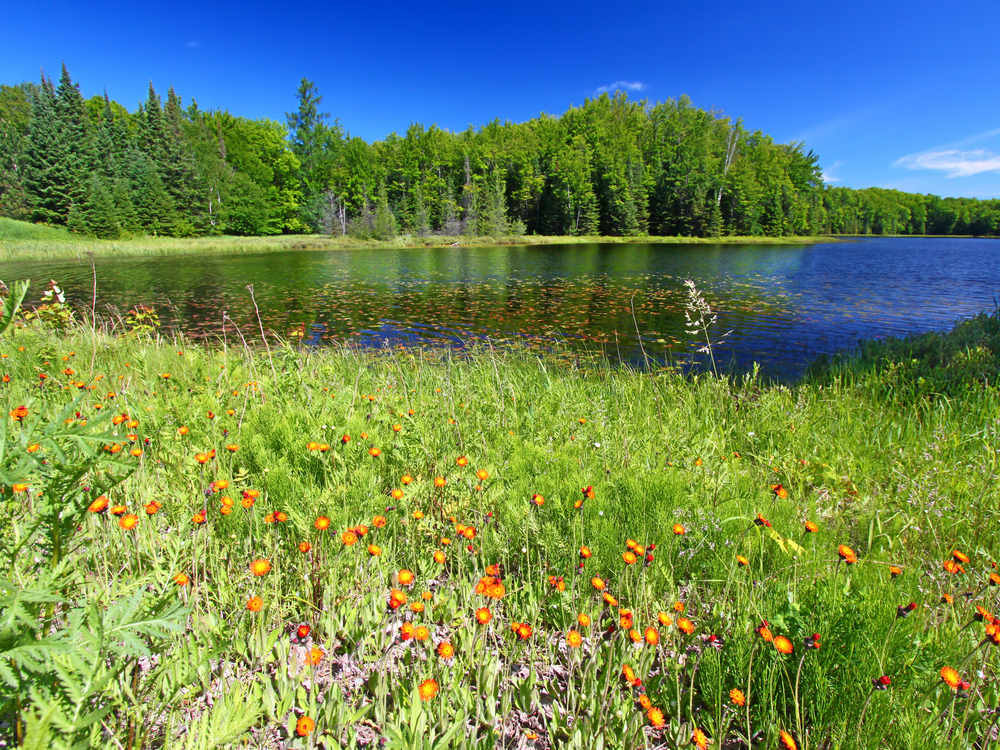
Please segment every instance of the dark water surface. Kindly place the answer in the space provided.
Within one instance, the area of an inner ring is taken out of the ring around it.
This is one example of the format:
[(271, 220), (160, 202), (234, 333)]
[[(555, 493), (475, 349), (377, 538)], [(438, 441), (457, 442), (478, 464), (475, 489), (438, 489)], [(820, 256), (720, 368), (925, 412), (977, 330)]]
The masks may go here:
[[(692, 278), (719, 318), (710, 330), (718, 363), (746, 368), (759, 361), (771, 375), (794, 376), (816, 355), (855, 345), (859, 339), (945, 329), (960, 319), (994, 308), (994, 295), (1000, 295), (1000, 240), (877, 238), (810, 246), (613, 244), (300, 251), (239, 255), (229, 254), (97, 260), (99, 313), (125, 312), (137, 303), (155, 307), (164, 324), (193, 337), (222, 338), (224, 311), (249, 337), (261, 338), (247, 285), (252, 284), (265, 328), (285, 337), (296, 330), (307, 345), (349, 341), (362, 346), (433, 343), (462, 348), (481, 340), (544, 348), (557, 341), (576, 349), (604, 352), (613, 359), (641, 363), (638, 330), (647, 355), (661, 362), (687, 363), (697, 347), (685, 333), (684, 314), (688, 298), (684, 280)], [(36, 302), (48, 279), (58, 280), (73, 305), (90, 308), (93, 280), (89, 260), (0, 263), (0, 279), (33, 278), (28, 300)]]

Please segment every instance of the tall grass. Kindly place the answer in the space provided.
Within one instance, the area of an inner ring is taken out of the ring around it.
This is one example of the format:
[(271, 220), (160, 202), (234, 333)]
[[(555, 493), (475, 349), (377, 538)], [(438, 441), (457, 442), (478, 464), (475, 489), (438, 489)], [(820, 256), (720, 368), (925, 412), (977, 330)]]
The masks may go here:
[[(794, 386), (603, 368), (580, 370), (552, 358), (486, 350), (459, 359), (435, 350), (255, 350), (163, 340), (54, 333), (28, 326), (0, 344), (8, 412), (24, 404), (29, 417), (6, 424), (2, 545), (9, 569), (0, 625), (7, 724), (40, 746), (175, 747), (245, 746), (540, 747), (688, 747), (704, 733), (712, 747), (981, 748), (996, 734), (995, 661), (980, 619), (998, 607), (991, 564), (997, 557), (999, 395), (994, 387), (970, 389), (962, 399), (887, 400), (872, 373)], [(51, 563), (54, 530), (63, 516), (45, 516), (55, 489), (81, 509), (63, 533), (61, 562)], [(99, 495), (139, 517), (136, 528), (124, 531), (115, 515), (85, 510)], [(32, 649), (61, 633), (71, 650), (32, 660)], [(34, 636), (24, 641), (26, 601), (39, 601)], [(58, 467), (85, 467), (72, 485), (53, 485)], [(787, 637), (793, 653), (784, 655), (764, 635)], [(964, 681), (953, 689), (941, 679), (947, 665)], [(264, 576), (251, 573), (254, 559), (271, 563)]]

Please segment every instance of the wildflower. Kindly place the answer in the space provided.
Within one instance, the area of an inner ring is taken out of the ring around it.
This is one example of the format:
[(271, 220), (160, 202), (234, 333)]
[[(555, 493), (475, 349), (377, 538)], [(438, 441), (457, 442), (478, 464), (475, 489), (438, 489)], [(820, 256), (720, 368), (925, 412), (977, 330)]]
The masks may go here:
[(622, 609), (619, 614), (620, 616), (619, 625), (621, 628), (626, 630), (631, 628), (633, 625), (633, 620), (632, 613), (628, 610)]
[(428, 701), (434, 698), (438, 692), (439, 688), (438, 683), (433, 679), (426, 679), (418, 686), (418, 693), (421, 700)]
[(656, 707), (650, 707), (647, 712), (647, 717), (651, 725), (656, 729), (660, 729), (665, 726), (665, 718), (662, 710)]
[(419, 520), (423, 518), (425, 514), (420, 510), (416, 510), (413, 514), (414, 519)]
[(953, 550), (952, 556), (957, 563), (966, 564), (970, 564), (970, 558), (963, 553), (957, 550)]
[(214, 413), (210, 411), (208, 411), (206, 415), (208, 419), (213, 420), (215, 417)]
[(845, 563), (849, 565), (857, 562), (857, 558), (855, 553), (849, 546), (842, 544), (837, 547), (838, 554)]
[(489, 472), (481, 469), (477, 471), (476, 475), (478, 480), (483, 481), (489, 478)]
[(581, 646), (582, 642), (582, 635), (578, 631), (574, 630), (570, 630), (567, 634), (566, 640), (569, 646), (573, 648), (577, 648)]
[(581, 488), (581, 491), (585, 499), (595, 499), (596, 494), (592, 487), (589, 486), (585, 488)]
[(371, 447), (367, 452), (374, 458), (378, 458), (381, 454), (381, 450), (376, 447)]
[(401, 500), (404, 496), (404, 492), (400, 489), (393, 489), (390, 494), (393, 500)]
[(684, 611), (685, 607), (683, 603), (678, 601), (674, 603), (673, 608), (674, 611), (679, 613)]
[(770, 528), (771, 524), (762, 514), (758, 513), (757, 517), (753, 520), (755, 525), (762, 526)]
[(533, 633), (533, 629), (531, 625), (524, 623), (520, 623), (516, 631), (518, 636), (522, 640), (526, 640), (530, 638)]
[(125, 514), (119, 521), (119, 526), (125, 530), (131, 530), (135, 528), (139, 521), (138, 515), (130, 514)]
[(307, 445), (307, 450), (312, 451), (318, 451), (320, 446), (319, 442), (314, 441), (310, 441)]
[(692, 743), (701, 750), (705, 750), (708, 746), (709, 742), (708, 738), (704, 732), (699, 728), (696, 727), (692, 735)]
[(807, 520), (805, 523), (805, 529), (806, 533), (818, 533), (818, 526), (814, 522)]
[(460, 467), (464, 467), (468, 465), (468, 460), (465, 456), (461, 456), (456, 460), (456, 464)]
[(239, 446), (236, 444), (228, 444), (225, 449), (229, 451), (229, 452), (234, 453), (239, 450)]
[(101, 495), (90, 504), (88, 510), (92, 513), (102, 513), (107, 510), (109, 504), (109, 500), (106, 495)]
[(425, 608), (423, 602), (413, 602), (410, 606), (410, 611), (417, 613), (422, 613)]
[(605, 582), (599, 577), (594, 577), (591, 581), (592, 586), (599, 591), (604, 590), (606, 586)]
[(475, 610), (475, 615), (476, 619), (480, 625), (487, 625), (492, 619), (492, 613), (487, 607), (480, 607)]
[(902, 619), (907, 617), (911, 613), (917, 609), (917, 605), (914, 601), (906, 605), (899, 605), (897, 608), (897, 617)]
[(1000, 585), (1000, 576), (996, 572), (992, 572), (989, 577), (989, 586), (995, 586)]
[(965, 571), (963, 567), (952, 559), (949, 559), (944, 562), (943, 566), (944, 570), (950, 574), (964, 573)]
[(953, 599), (952, 595), (946, 593), (942, 595), (940, 603), (945, 604), (953, 604)]
[(353, 530), (349, 530), (342, 533), (341, 538), (342, 544), (345, 546), (353, 546), (358, 540), (358, 536)]
[(685, 535), (686, 531), (685, 527), (681, 524), (678, 523), (673, 525), (673, 533), (676, 535)]
[(688, 619), (684, 617), (680, 617), (677, 621), (677, 627), (686, 634), (690, 635), (694, 632), (695, 628), (694, 624)]
[(311, 551), (311, 543), (307, 541), (304, 541), (299, 544), (298, 548), (301, 553), (305, 554)]
[(119, 504), (111, 507), (110, 511), (112, 515), (119, 516), (124, 515), (127, 511), (127, 506)]
[(890, 574), (893, 579), (897, 577), (903, 573), (902, 569), (896, 566), (890, 566), (889, 570)]
[(804, 638), (803, 644), (806, 649), (819, 650), (821, 646), (820, 640), (821, 634), (815, 633)]
[(622, 554), (623, 559), (626, 564), (631, 565), (637, 562), (637, 558), (635, 554), (631, 551), (627, 551)]
[(321, 531), (326, 530), (330, 527), (331, 521), (328, 517), (320, 516), (315, 520), (314, 525), (316, 529)]
[(657, 618), (660, 624), (664, 627), (669, 627), (672, 623), (672, 618), (667, 612), (659, 611)]
[(389, 606), (392, 609), (397, 609), (407, 602), (407, 594), (400, 590), (393, 588), (390, 593)]
[(585, 613), (579, 613), (577, 620), (581, 627), (589, 627), (591, 624), (591, 620), (590, 616)]
[(251, 597), (247, 600), (246, 609), (251, 612), (260, 612), (263, 607), (263, 601), (260, 597), (255, 595)]
[(634, 643), (639, 643), (643, 638), (642, 634), (638, 630), (630, 629), (628, 634), (630, 639)]
[(774, 638), (773, 643), (775, 648), (778, 652), (786, 655), (792, 653), (794, 649), (792, 642), (784, 636), (778, 636)]
[(313, 719), (304, 715), (297, 720), (295, 730), (298, 735), (302, 737), (308, 736), (315, 728), (315, 723)]
[(344, 434), (341, 439), (341, 443), (344, 445), (348, 444), (350, 440), (350, 436), (346, 434)]
[(28, 410), (26, 406), (22, 405), (10, 411), (10, 416), (14, 421), (21, 422), (28, 416)]
[(955, 670), (949, 666), (946, 666), (941, 669), (940, 674), (941, 679), (950, 687), (954, 690), (957, 689), (960, 683), (960, 677), (956, 670)]
[(307, 624), (302, 624), (297, 627), (296, 635), (299, 640), (303, 640), (307, 638), (311, 632), (311, 627)]
[(398, 580), (401, 585), (406, 586), (412, 585), (414, 583), (415, 577), (411, 570), (405, 569), (400, 569), (397, 575)]
[(185, 426), (181, 426), (177, 431), (178, 434), (182, 436), (188, 434), (189, 432), (189, 428)]
[(415, 640), (420, 641), (424, 641), (430, 638), (430, 633), (429, 628), (423, 625), (421, 625), (416, 627), (413, 636)]
[(41, 449), (40, 443), (35, 443), (27, 446), (26, 451), (29, 453), (35, 453)]
[(756, 631), (761, 638), (766, 642), (773, 642), (774, 637), (769, 627), (769, 623), (765, 620), (756, 629)]
[(448, 483), (444, 477), (437, 476), (434, 480), (434, 486), (439, 488), (443, 488)]
[(376, 528), (381, 528), (385, 526), (387, 522), (384, 516), (378, 515), (373, 518), (372, 525)]
[(531, 503), (536, 506), (540, 507), (540, 506), (544, 505), (545, 500), (543, 496), (536, 493), (531, 496)]
[(622, 668), (622, 674), (625, 680), (634, 686), (637, 682), (641, 684), (641, 682), (630, 665), (625, 663)]
[(413, 477), (407, 474), (401, 477), (401, 482), (403, 485), (407, 485), (413, 482)]
[(250, 566), (250, 572), (255, 576), (263, 576), (270, 572), (272, 567), (270, 561), (264, 558), (263, 558), (253, 560)]
[(26, 492), (29, 488), (29, 484), (25, 483), (12, 483), (12, 491), (17, 494)]
[(394, 432), (401, 432), (402, 428), (401, 424), (396, 423), (392, 425), (392, 428)]
[(601, 595), (609, 607), (618, 607), (618, 600), (612, 595), (606, 591)]
[(888, 688), (891, 684), (891, 680), (887, 675), (883, 675), (879, 677), (872, 680), (874, 689), (879, 690), (884, 690)]
[(784, 730), (779, 730), (779, 737), (786, 750), (797, 750), (797, 746), (795, 741), (791, 734)]
[(437, 652), (439, 657), (447, 661), (453, 658), (455, 654), (455, 650), (453, 646), (450, 642), (444, 641), (438, 645)]
[(203, 465), (208, 462), (210, 458), (209, 454), (205, 453), (197, 453), (194, 457), (198, 463)]
[(272, 511), (272, 513), (267, 513), (264, 518), (264, 523), (271, 524), (275, 523), (275, 515)]
[(424, 601), (431, 601), (433, 598), (433, 593), (429, 591), (426, 591), (422, 592), (421, 597)]
[(659, 633), (653, 626), (648, 626), (645, 630), (643, 636), (647, 644), (654, 646), (659, 643), (660, 637)]
[(584, 559), (589, 559), (593, 554), (591, 550), (585, 546), (580, 547), (580, 557)]
[(730, 701), (735, 705), (741, 707), (745, 705), (746, 699), (744, 694), (740, 689), (732, 688), (729, 693)]
[(176, 585), (180, 587), (188, 586), (190, 580), (189, 576), (182, 572), (174, 576), (173, 580)]
[(736, 560), (739, 565), (749, 567), (749, 562), (747, 558), (741, 555), (737, 555)]
[(439, 550), (434, 552), (433, 558), (436, 563), (440, 564), (444, 564), (446, 560), (446, 555), (441, 551)]
[(703, 462), (701, 458), (697, 458), (694, 462), (695, 467), (699, 467), (703, 465)]
[(786, 489), (780, 484), (774, 484), (776, 485), (771, 485), (771, 489), (774, 495), (779, 498), (784, 499), (788, 498), (788, 493)]

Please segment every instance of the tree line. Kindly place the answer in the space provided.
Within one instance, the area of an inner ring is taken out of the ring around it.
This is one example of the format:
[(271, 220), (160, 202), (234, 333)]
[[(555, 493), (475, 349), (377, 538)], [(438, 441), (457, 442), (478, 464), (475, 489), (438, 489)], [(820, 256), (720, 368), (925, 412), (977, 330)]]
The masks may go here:
[(64, 65), (57, 86), (49, 79), (0, 87), (0, 216), (67, 226), (70, 230), (109, 239), (140, 234), (183, 236), (222, 234), (256, 235), (317, 232), (387, 240), (397, 235), (640, 235), (685, 236), (859, 234), (1000, 234), (1000, 201), (943, 198), (878, 189), (858, 190), (824, 187), (817, 155), (800, 143), (782, 144), (721, 113), (697, 108), (685, 97), (655, 103), (631, 101), (623, 92), (590, 99), (558, 116), (543, 115), (523, 123), (495, 121), (457, 133), (420, 123), (373, 143), (352, 135), (321, 109), (322, 98), (314, 84), (304, 78), (297, 92), (298, 108), (281, 121), (247, 118), (187, 104), (170, 87), (164, 102), (150, 83), (147, 99), (131, 111), (106, 95), (85, 99)]

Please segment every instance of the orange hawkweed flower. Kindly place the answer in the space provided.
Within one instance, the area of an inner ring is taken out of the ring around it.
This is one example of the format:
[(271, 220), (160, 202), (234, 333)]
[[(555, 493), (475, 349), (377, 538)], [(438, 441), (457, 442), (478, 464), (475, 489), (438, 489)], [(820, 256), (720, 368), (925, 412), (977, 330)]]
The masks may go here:
[(652, 707), (647, 710), (647, 717), (651, 725), (656, 729), (660, 729), (664, 727), (666, 723), (663, 712), (660, 708)]
[(626, 564), (631, 565), (637, 562), (637, 558), (635, 554), (631, 551), (627, 551), (622, 554), (623, 559)]
[(342, 544), (345, 546), (351, 546), (355, 544), (358, 540), (358, 536), (353, 530), (349, 530), (342, 533), (341, 538)]
[(684, 617), (679, 617), (677, 621), (677, 627), (686, 634), (689, 635), (693, 633), (695, 629), (694, 624), (688, 619)]
[(591, 619), (589, 615), (585, 613), (582, 613), (578, 615), (577, 621), (581, 627), (589, 627), (591, 624)]
[(518, 636), (521, 640), (526, 640), (530, 638), (533, 633), (533, 629), (531, 625), (524, 623), (520, 623), (517, 628), (516, 632)]
[(644, 693), (639, 696), (638, 701), (640, 705), (644, 710), (649, 710), (652, 706), (651, 700), (647, 694)]
[(373, 447), (368, 450), (368, 452), (373, 458), (377, 458), (381, 455), (381, 451), (378, 447)]
[(239, 450), (239, 445), (235, 444), (229, 444), (227, 445), (226, 446), (226, 450), (230, 451), (230, 452), (234, 453)]
[(544, 505), (545, 500), (543, 496), (536, 493), (531, 496), (531, 503), (535, 505), (540, 507), (540, 506)]
[(476, 475), (478, 480), (484, 481), (490, 477), (489, 472), (481, 469), (477, 471)]
[(101, 513), (107, 510), (109, 504), (109, 500), (106, 495), (101, 495), (91, 503), (88, 509), (90, 513)]
[(748, 559), (741, 555), (737, 555), (736, 559), (739, 565), (748, 567), (749, 563)]
[(583, 559), (589, 559), (593, 554), (591, 550), (585, 546), (580, 547), (580, 557)]
[(182, 587), (189, 585), (190, 580), (189, 576), (182, 572), (175, 575), (174, 580), (175, 585)]
[(756, 628), (756, 631), (761, 638), (766, 642), (771, 642), (775, 639), (769, 627), (768, 621), (763, 621), (761, 625)]
[(444, 564), (446, 561), (446, 555), (441, 551), (439, 550), (434, 552), (433, 558), (436, 563), (440, 564)]
[(324, 516), (320, 516), (315, 520), (314, 525), (315, 528), (322, 531), (327, 529), (331, 526), (331, 521), (328, 517)]
[(674, 611), (679, 613), (684, 611), (685, 607), (683, 603), (678, 601), (674, 603), (673, 608)]
[(603, 591), (602, 597), (609, 607), (613, 608), (618, 606), (618, 601), (613, 595), (606, 591)]
[(386, 517), (378, 515), (373, 518), (372, 525), (376, 528), (381, 528), (385, 526), (387, 522)]
[(776, 650), (780, 653), (787, 655), (792, 653), (794, 649), (792, 642), (784, 636), (778, 636), (774, 638), (773, 643)]
[(433, 679), (426, 679), (418, 686), (418, 693), (421, 700), (428, 701), (434, 698), (438, 692), (439, 686), (437, 682)]
[(582, 635), (578, 631), (574, 630), (570, 630), (567, 634), (566, 640), (569, 646), (573, 648), (577, 648), (581, 646), (582, 642)]
[(379, 556), (383, 553), (381, 549), (378, 545), (372, 544), (367, 547), (367, 550), (371, 556)]
[(661, 611), (658, 614), (657, 618), (660, 624), (664, 627), (668, 627), (673, 623), (671, 616), (667, 612)]
[(889, 572), (892, 578), (895, 578), (903, 573), (902, 569), (896, 566), (890, 566)]
[(251, 612), (260, 612), (263, 607), (263, 601), (260, 597), (255, 595), (251, 597), (247, 600), (246, 609)]
[(13, 483), (12, 488), (13, 492), (17, 494), (23, 493), (27, 491), (30, 485), (26, 483)]
[(949, 666), (946, 666), (941, 669), (940, 674), (941, 679), (953, 690), (957, 689), (961, 680), (957, 671)]
[(190, 430), (189, 429), (189, 428), (185, 426), (181, 426), (177, 431), (178, 434), (182, 436), (188, 434)]
[(24, 420), (28, 415), (28, 410), (26, 406), (22, 405), (10, 411), (10, 417), (15, 421), (20, 422)]
[(265, 558), (262, 558), (253, 560), (250, 566), (250, 572), (255, 576), (263, 576), (270, 572), (272, 568), (272, 566), (269, 560)]
[(475, 610), (475, 615), (476, 619), (480, 625), (487, 625), (492, 619), (492, 613), (487, 607), (480, 607)]
[(111, 507), (110, 511), (112, 515), (119, 516), (124, 515), (127, 511), (127, 506), (119, 504)]
[(119, 526), (125, 530), (131, 530), (135, 528), (139, 521), (138, 515), (130, 514), (125, 514), (119, 521)]
[(705, 733), (699, 728), (696, 727), (692, 735), (692, 743), (700, 750), (704, 750), (708, 747), (709, 741)]
[(660, 639), (659, 632), (654, 627), (650, 626), (645, 629), (643, 636), (646, 643), (654, 646), (658, 644)]
[(953, 550), (952, 556), (956, 562), (963, 564), (970, 564), (970, 558), (963, 553), (957, 550)]
[(407, 474), (401, 477), (401, 482), (403, 485), (407, 485), (413, 482), (413, 477)]
[(435, 487), (442, 488), (447, 485), (447, 481), (444, 477), (438, 476), (433, 481)]
[(788, 493), (786, 489), (780, 484), (771, 485), (771, 489), (775, 496), (782, 499), (786, 499), (788, 497)]
[(461, 456), (456, 459), (456, 464), (460, 467), (464, 467), (468, 465), (468, 460), (465, 456)]
[(315, 728), (315, 723), (313, 719), (306, 716), (302, 716), (297, 720), (295, 730), (298, 735), (302, 737), (308, 736)]
[(594, 577), (591, 581), (592, 587), (599, 591), (605, 590), (606, 585), (605, 581), (599, 577)]
[(857, 558), (855, 553), (849, 546), (842, 544), (837, 547), (838, 554), (845, 563), (849, 565), (857, 562)]
[(404, 586), (408, 586), (414, 584), (415, 577), (411, 570), (406, 569), (402, 569), (398, 571), (397, 577), (400, 584)]
[(797, 750), (797, 746), (795, 741), (791, 734), (784, 730), (779, 730), (779, 737), (781, 742), (784, 746), (785, 750)]
[(429, 628), (423, 625), (421, 625), (416, 627), (413, 636), (415, 640), (420, 641), (424, 641), (430, 638), (430, 632)]
[(805, 531), (808, 533), (818, 533), (818, 526), (812, 521), (807, 520), (805, 523)]
[(964, 567), (951, 559), (945, 561), (943, 566), (945, 571), (951, 574), (957, 574), (965, 572)]
[(685, 535), (686, 531), (685, 527), (681, 524), (678, 523), (673, 525), (673, 533), (676, 535)]
[(311, 551), (311, 543), (307, 541), (304, 541), (299, 544), (298, 548), (301, 553), (305, 554)]
[(407, 594), (400, 590), (393, 588), (390, 593), (389, 607), (392, 609), (397, 609), (407, 602)]
[(447, 661), (453, 658), (455, 654), (454, 646), (450, 642), (444, 641), (438, 645), (437, 652), (439, 657)]
[(393, 489), (390, 494), (393, 500), (401, 500), (404, 496), (404, 492), (400, 489)]
[(729, 696), (732, 703), (736, 705), (741, 707), (745, 705), (746, 700), (745, 696), (741, 690), (735, 688), (730, 690)]

